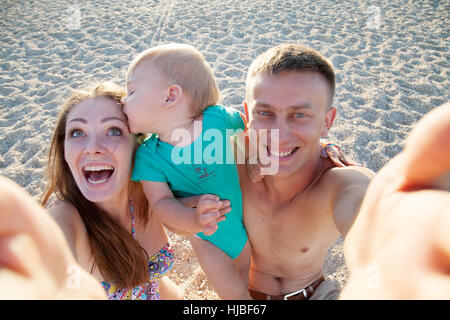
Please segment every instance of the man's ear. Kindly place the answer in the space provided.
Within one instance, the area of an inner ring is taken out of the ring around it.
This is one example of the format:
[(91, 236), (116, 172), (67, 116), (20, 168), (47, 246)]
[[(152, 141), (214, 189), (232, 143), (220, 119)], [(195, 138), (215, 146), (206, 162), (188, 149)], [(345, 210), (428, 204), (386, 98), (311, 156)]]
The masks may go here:
[(243, 102), (244, 106), (245, 116), (248, 124), (249, 121), (249, 118), (248, 105), (246, 101)]
[(172, 106), (181, 99), (183, 92), (182, 87), (177, 84), (173, 84), (169, 86), (167, 90), (165, 99), (164, 104), (166, 107), (170, 107)]
[(336, 113), (337, 111), (335, 107), (331, 107), (326, 113), (325, 122), (325, 126), (322, 131), (321, 133), (321, 137), (323, 138), (327, 137), (330, 129), (333, 123), (336, 116)]

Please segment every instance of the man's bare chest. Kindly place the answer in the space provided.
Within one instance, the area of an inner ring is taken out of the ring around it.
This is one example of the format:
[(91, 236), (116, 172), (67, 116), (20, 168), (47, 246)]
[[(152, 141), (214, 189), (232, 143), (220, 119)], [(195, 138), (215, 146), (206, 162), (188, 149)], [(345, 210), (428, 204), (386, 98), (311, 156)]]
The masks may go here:
[(262, 255), (266, 255), (270, 252), (275, 255), (279, 255), (283, 257), (298, 253), (302, 256), (316, 252), (322, 248), (326, 247), (336, 239), (338, 235), (332, 216), (332, 207), (329, 199), (324, 198), (320, 199), (313, 193), (308, 193), (284, 203), (270, 200), (264, 193), (258, 190), (253, 190), (253, 192), (247, 194), (244, 200), (244, 221), (254, 252)]

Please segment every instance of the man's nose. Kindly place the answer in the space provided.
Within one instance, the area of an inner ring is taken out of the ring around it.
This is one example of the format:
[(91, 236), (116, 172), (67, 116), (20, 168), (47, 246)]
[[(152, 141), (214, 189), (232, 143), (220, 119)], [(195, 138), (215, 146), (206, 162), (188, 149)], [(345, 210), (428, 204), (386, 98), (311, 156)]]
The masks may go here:
[(276, 129), (278, 129), (278, 137), (279, 145), (282, 146), (284, 145), (282, 144), (288, 143), (291, 138), (291, 131), (288, 123), (287, 123), (283, 121), (278, 121), (277, 124)]

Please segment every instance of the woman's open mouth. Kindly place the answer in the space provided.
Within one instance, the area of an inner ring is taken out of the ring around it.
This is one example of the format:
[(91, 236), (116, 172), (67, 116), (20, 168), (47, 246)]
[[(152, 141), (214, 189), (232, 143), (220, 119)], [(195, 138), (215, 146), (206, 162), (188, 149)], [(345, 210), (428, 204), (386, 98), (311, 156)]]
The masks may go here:
[(91, 166), (87, 166), (82, 169), (83, 173), (89, 183), (94, 184), (99, 184), (104, 183), (111, 177), (114, 172), (114, 168), (111, 166), (107, 165), (103, 165), (93, 166), (91, 164)]

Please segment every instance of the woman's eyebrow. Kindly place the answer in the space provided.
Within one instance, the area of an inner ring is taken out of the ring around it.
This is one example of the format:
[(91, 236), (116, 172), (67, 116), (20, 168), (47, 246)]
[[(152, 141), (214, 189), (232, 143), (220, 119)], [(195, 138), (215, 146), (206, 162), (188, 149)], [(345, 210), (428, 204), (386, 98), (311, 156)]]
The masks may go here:
[(73, 121), (78, 121), (83, 123), (87, 123), (87, 120), (82, 118), (75, 118), (71, 120), (67, 123), (75, 122)]
[(121, 118), (113, 116), (109, 116), (111, 117), (107, 117), (101, 120), (101, 124), (102, 123), (109, 121), (116, 120), (124, 122), (126, 125), (127, 123), (127, 121)]
[[(127, 123), (128, 122), (124, 119), (115, 116), (111, 116), (102, 119), (101, 122), (102, 123), (109, 121), (117, 120), (125, 123), (126, 125)], [(86, 119), (80, 118), (73, 118), (75, 119), (71, 119), (68, 123), (75, 122), (81, 122), (85, 124), (89, 123), (88, 122)]]

